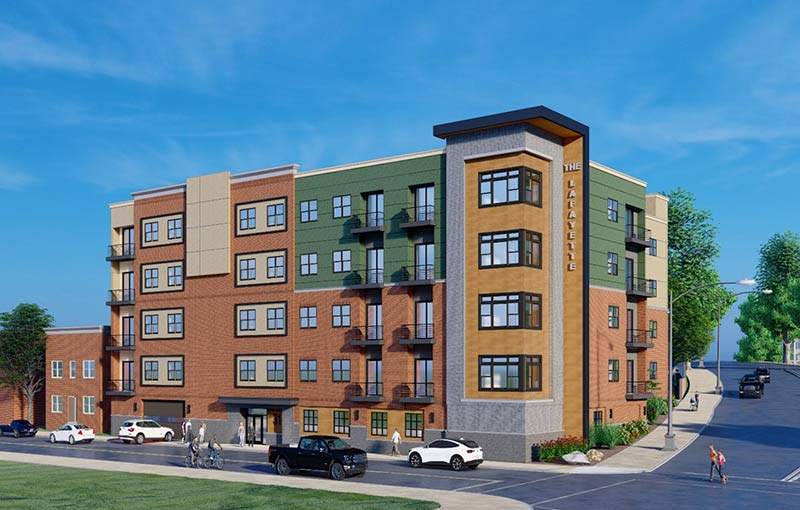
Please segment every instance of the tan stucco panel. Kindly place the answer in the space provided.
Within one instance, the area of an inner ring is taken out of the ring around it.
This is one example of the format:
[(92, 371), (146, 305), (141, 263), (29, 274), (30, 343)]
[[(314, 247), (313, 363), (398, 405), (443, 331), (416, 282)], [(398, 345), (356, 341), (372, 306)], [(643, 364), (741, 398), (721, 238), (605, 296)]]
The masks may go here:
[[(182, 386), (186, 377), (186, 367), (184, 362), (182, 367), (183, 375), (183, 379), (175, 381), (170, 381), (168, 378), (168, 361), (183, 361), (184, 358), (180, 356), (169, 356), (149, 357), (143, 356), (140, 358), (141, 368), (141, 386)], [(146, 361), (158, 361), (158, 379), (155, 381), (144, 381), (144, 369)]]
[[(288, 310), (285, 302), (277, 302), (275, 303), (243, 304), (238, 304), (235, 308), (234, 318), (236, 326), (236, 336), (281, 336), (286, 334), (288, 321)], [(267, 310), (272, 309), (283, 309), (283, 328), (279, 329), (267, 329)], [(240, 310), (247, 309), (255, 310), (255, 330), (248, 330), (242, 331), (240, 328)]]
[[(169, 333), (168, 322), (168, 316), (171, 314), (183, 314), (183, 309), (177, 308), (173, 309), (151, 310), (141, 310), (141, 321), (139, 325), (139, 330), (140, 336), (143, 340), (158, 339), (175, 339), (182, 338), (184, 334), (183, 329), (185, 326), (185, 320), (181, 320), (181, 332), (175, 333)], [(154, 315), (158, 316), (158, 333), (154, 334), (146, 334), (145, 319), (146, 315)]]
[(187, 179), (186, 253), (188, 277), (230, 273), (230, 172), (221, 172)]
[[(237, 355), (235, 361), (236, 385), (240, 387), (286, 387), (288, 378), (288, 369), (286, 355)], [(267, 362), (271, 360), (282, 360), (284, 363), (284, 379), (281, 381), (267, 381)], [(251, 361), (255, 361), (255, 381), (242, 381), (240, 375), (240, 361)]]
[[(168, 238), (168, 230), (169, 220), (183, 220), (183, 213), (176, 213), (157, 217), (145, 218), (141, 219), (138, 236), (141, 241), (141, 246), (144, 248), (182, 243), (184, 239), (185, 231), (185, 222), (181, 221), (181, 237)], [(147, 242), (145, 235), (145, 224), (156, 223), (158, 231), (158, 240)]]
[(114, 204), (110, 206), (111, 218), (111, 228), (115, 229), (132, 226), (134, 225), (134, 210), (133, 201), (122, 204)]
[[(241, 204), (237, 204), (234, 221), (236, 222), (236, 228), (237, 236), (240, 236), (282, 231), (286, 230), (288, 218), (286, 198), (277, 198), (258, 202)], [(284, 219), (281, 225), (268, 226), (267, 207), (271, 205), (276, 205), (283, 204), (284, 208)], [(242, 210), (251, 208), (255, 209), (255, 228), (242, 230), (240, 221), (240, 215)]]
[[(240, 286), (269, 284), (276, 283), (283, 283), (287, 282), (286, 267), (287, 250), (278, 250), (274, 251), (256, 253), (240, 254), (236, 255), (235, 266), (234, 270), (236, 273), (236, 284)], [(268, 278), (268, 259), (272, 257), (283, 257), (283, 276), (275, 278)], [(240, 262), (247, 259), (255, 259), (255, 279), (247, 280), (242, 280)]]
[[(141, 294), (163, 292), (174, 292), (183, 290), (183, 278), (185, 274), (182, 261), (172, 261), (168, 262), (147, 264), (142, 264), (140, 274), (140, 290)], [(169, 267), (182, 267), (180, 285), (169, 286)], [(145, 288), (146, 278), (146, 271), (149, 269), (158, 269), (158, 284), (157, 287)]]

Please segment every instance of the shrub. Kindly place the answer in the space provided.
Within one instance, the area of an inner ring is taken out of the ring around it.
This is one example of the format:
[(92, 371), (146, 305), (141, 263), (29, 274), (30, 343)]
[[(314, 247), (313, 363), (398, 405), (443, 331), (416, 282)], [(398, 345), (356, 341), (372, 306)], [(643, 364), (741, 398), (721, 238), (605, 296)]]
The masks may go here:
[(634, 421), (627, 422), (622, 425), (625, 430), (629, 433), (631, 442), (634, 441), (642, 435), (646, 434), (649, 430), (649, 426), (645, 420), (640, 418)]
[(650, 423), (654, 423), (658, 417), (662, 415), (667, 414), (668, 408), (666, 400), (659, 396), (655, 396), (650, 398), (647, 402), (646, 407), (647, 418)]
[(599, 424), (590, 429), (590, 443), (592, 447), (605, 446), (612, 448), (619, 444), (627, 444), (630, 440), (630, 434), (625, 431), (622, 425), (614, 424)]
[(548, 462), (555, 459), (559, 459), (564, 455), (576, 451), (580, 451), (584, 453), (589, 449), (588, 441), (584, 438), (572, 436), (544, 442), (539, 444), (539, 460), (543, 462)]

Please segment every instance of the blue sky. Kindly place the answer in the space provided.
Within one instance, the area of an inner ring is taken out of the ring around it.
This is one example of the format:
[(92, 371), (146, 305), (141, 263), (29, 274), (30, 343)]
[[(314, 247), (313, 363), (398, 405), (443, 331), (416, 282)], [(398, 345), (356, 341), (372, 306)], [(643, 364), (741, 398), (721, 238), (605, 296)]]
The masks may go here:
[[(234, 2), (98, 2), (75, 9), (65, 2), (9, 3), (0, 13), (0, 310), (8, 310), (23, 300), (40, 303), (54, 314), (59, 325), (101, 324), (109, 320), (103, 297), (109, 287), (108, 265), (104, 260), (109, 231), (107, 203), (129, 199), (129, 191), (183, 181), (188, 176), (223, 170), (242, 171), (295, 162), (308, 169), (439, 147), (443, 144), (430, 133), (433, 124), (543, 104), (591, 126), (591, 158), (646, 180), (655, 192), (680, 186), (695, 192), (700, 206), (714, 211), (722, 252), (717, 266), (723, 278), (736, 279), (753, 275), (760, 245), (774, 232), (799, 229), (793, 192), (800, 186), (800, 36), (800, 5), (795, 2), (675, 1), (631, 2), (427, 2)], [(730, 358), (740, 335), (729, 313), (723, 329), (723, 358)]]

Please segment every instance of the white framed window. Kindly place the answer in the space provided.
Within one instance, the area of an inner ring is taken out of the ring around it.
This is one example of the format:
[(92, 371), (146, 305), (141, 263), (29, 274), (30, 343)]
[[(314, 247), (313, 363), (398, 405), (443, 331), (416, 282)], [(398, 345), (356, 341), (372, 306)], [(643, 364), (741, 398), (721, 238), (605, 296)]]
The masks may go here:
[(317, 201), (315, 198), (314, 200), (302, 201), (300, 203), (301, 222), (310, 222), (317, 221), (318, 214), (317, 211)]
[(63, 378), (63, 361), (59, 360), (51, 361), (51, 378)]
[(345, 304), (343, 305), (332, 305), (332, 327), (350, 327), (350, 304)]
[(350, 272), (351, 270), (351, 250), (342, 250), (340, 251), (333, 251), (333, 273)]
[(302, 254), (300, 258), (300, 271), (301, 275), (312, 275), (318, 273), (318, 258), (316, 253), (311, 253), (309, 254)]
[(332, 200), (333, 200), (333, 218), (343, 218), (351, 216), (351, 195), (344, 195), (342, 196), (334, 196)]
[(63, 413), (63, 397), (60, 395), (51, 395), (51, 413)]
[(312, 306), (310, 307), (300, 307), (300, 327), (305, 329), (310, 328), (317, 328), (317, 306)]
[(83, 414), (90, 415), (95, 414), (95, 396), (83, 396)]
[(95, 379), (95, 360), (83, 360), (83, 379)]
[(69, 377), (72, 379), (76, 378), (76, 374), (77, 370), (76, 365), (76, 360), (71, 360), (69, 366)]

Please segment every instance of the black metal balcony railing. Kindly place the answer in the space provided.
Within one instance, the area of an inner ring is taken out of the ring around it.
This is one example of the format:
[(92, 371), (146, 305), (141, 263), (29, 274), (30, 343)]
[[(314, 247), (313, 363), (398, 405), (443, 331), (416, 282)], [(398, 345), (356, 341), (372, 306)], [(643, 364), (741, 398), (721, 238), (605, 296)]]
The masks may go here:
[(434, 396), (434, 383), (430, 382), (410, 382), (408, 383), (402, 383), (399, 387), (399, 398), (430, 398)]
[(374, 288), (381, 287), (384, 282), (384, 272), (383, 268), (370, 268), (362, 270), (356, 270), (352, 271), (352, 286), (359, 288)]
[(657, 292), (657, 280), (634, 277), (628, 277), (626, 283), (626, 290), (628, 294), (644, 297), (655, 297)]
[(108, 246), (108, 251), (107, 260), (131, 259), (135, 258), (135, 245), (131, 243), (126, 243), (124, 244), (116, 244)]
[(383, 399), (383, 382), (369, 382), (358, 382), (352, 383), (346, 387), (346, 396), (349, 400), (356, 401), (379, 401)]
[(351, 233), (357, 234), (383, 230), (384, 226), (384, 214), (381, 210), (380, 212), (369, 212), (361, 214), (355, 214), (352, 216), (353, 220), (351, 229)]
[(423, 264), (425, 265), (404, 266), (400, 276), (401, 282), (414, 283), (426, 283), (434, 281), (434, 265), (430, 264)]
[(110, 290), (108, 296), (107, 305), (124, 304), (133, 304), (135, 297), (135, 293), (134, 289), (116, 289), (114, 290)]
[(645, 399), (649, 397), (649, 391), (647, 387), (648, 383), (647, 381), (626, 381), (626, 397), (629, 399)]
[(400, 335), (401, 340), (430, 340), (434, 338), (434, 325), (431, 323), (421, 323), (419, 324), (405, 324), (401, 326)]
[(383, 341), (383, 325), (367, 325), (365, 326), (353, 326), (348, 332), (348, 337), (351, 342), (360, 342), (364, 343), (375, 342), (375, 343)]
[(630, 242), (631, 241), (637, 241), (649, 246), (651, 237), (651, 230), (646, 228), (635, 225), (626, 225), (626, 240)]
[(135, 385), (133, 379), (116, 379), (112, 380), (109, 380), (106, 389), (106, 393), (118, 393), (116, 394), (133, 393), (135, 390)]
[(401, 221), (400, 228), (406, 228), (423, 227), (435, 225), (434, 206), (417, 206), (408, 208), (402, 210), (401, 215)]
[(131, 334), (124, 334), (120, 335), (111, 335), (107, 336), (107, 340), (106, 347), (113, 349), (133, 349), (135, 346), (135, 335)]
[(651, 342), (649, 330), (629, 329), (627, 332), (627, 343), (639, 344)]

